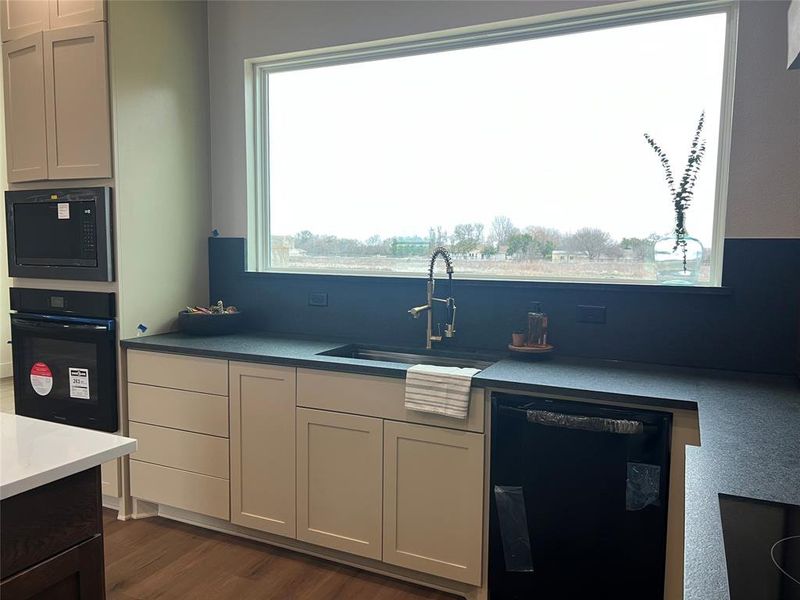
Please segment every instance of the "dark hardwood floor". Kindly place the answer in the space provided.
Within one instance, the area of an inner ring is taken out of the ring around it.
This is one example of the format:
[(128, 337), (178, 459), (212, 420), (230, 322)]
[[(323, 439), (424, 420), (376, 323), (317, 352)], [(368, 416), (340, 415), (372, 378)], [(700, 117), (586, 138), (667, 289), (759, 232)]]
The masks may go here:
[(104, 509), (106, 580), (109, 600), (183, 599), (244, 600), (252, 599), (303, 600), (363, 599), (368, 600), (449, 600), (457, 597), (251, 541), (159, 518), (123, 522), (116, 519), (116, 512)]

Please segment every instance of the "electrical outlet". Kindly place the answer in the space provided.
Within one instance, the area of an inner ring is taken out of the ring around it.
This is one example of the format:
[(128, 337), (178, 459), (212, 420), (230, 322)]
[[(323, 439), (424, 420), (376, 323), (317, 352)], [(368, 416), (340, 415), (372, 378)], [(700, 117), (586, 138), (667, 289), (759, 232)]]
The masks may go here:
[(606, 306), (577, 305), (577, 322), (581, 323), (604, 324), (606, 321)]
[(328, 294), (324, 292), (311, 292), (308, 296), (308, 306), (323, 307), (328, 307)]

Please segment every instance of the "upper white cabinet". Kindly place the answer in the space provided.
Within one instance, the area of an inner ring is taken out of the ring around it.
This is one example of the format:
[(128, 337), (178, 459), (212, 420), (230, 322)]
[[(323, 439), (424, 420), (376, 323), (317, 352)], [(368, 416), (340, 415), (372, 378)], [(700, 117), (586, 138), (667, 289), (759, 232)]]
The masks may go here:
[(0, 36), (3, 42), (13, 41), (30, 34), (60, 28), (86, 24), (106, 20), (106, 6), (104, 0), (0, 0)]
[(108, 61), (104, 2), (94, 0), (0, 0), (0, 15), (2, 19), (5, 114), (8, 181), (12, 183), (28, 181), (112, 177)]
[(46, 133), (43, 34), (37, 33), (3, 45), (3, 59), (6, 141), (8, 182), (14, 182), (47, 179), (47, 137)]
[(49, 25), (50, 29), (55, 29), (91, 23), (106, 20), (105, 7), (105, 2), (102, 0), (49, 0)]
[(31, 34), (41, 32), (49, 28), (49, 0), (1, 0), (0, 5), (0, 34), (3, 42), (13, 41)]
[(106, 34), (104, 22), (44, 32), (45, 95), (47, 122), (47, 159), (49, 180), (111, 177), (111, 153)]

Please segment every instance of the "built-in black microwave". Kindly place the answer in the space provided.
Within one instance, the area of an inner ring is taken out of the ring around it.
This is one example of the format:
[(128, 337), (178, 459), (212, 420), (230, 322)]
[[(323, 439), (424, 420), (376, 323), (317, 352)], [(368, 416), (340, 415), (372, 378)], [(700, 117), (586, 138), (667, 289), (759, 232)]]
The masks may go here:
[(111, 190), (107, 186), (75, 189), (28, 190), (5, 191), (9, 277), (21, 277), (101, 281), (113, 281), (112, 237), (111, 228)]

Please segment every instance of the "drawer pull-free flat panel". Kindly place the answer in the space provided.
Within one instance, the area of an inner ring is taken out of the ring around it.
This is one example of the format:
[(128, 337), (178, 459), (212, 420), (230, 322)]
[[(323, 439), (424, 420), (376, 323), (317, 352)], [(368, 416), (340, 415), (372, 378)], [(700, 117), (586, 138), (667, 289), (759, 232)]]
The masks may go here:
[(228, 439), (160, 427), (146, 424), (130, 422), (130, 436), (138, 439), (138, 449), (131, 458), (142, 461), (226, 479), (229, 477), (229, 456)]
[(214, 394), (224, 396), (228, 396), (228, 361), (207, 358), (136, 350), (127, 351), (128, 377), (129, 382)]
[(129, 383), (128, 388), (129, 420), (133, 421), (223, 437), (228, 437), (228, 400), (222, 396), (133, 383)]
[(229, 520), (229, 484), (228, 480), (138, 461), (130, 460), (131, 495), (134, 497), (226, 520)]
[(231, 468), (231, 521), (236, 524), (288, 537), (294, 538), (296, 525), (295, 444), (295, 368), (230, 362)]
[(298, 408), (297, 413), (297, 499), (297, 539), (373, 559), (381, 559), (382, 465), (382, 421), (375, 418)]
[(483, 516), (484, 436), (480, 434), (386, 421), (384, 425), (384, 515), (383, 560), (387, 563), (475, 585), (481, 584)]
[(483, 432), (484, 426), (484, 392), (481, 388), (472, 390), (469, 412), (467, 420), (456, 419), (417, 411), (406, 410), (404, 405), (405, 379), (306, 369), (297, 369), (297, 404), (304, 407), (362, 415), (449, 428)]

